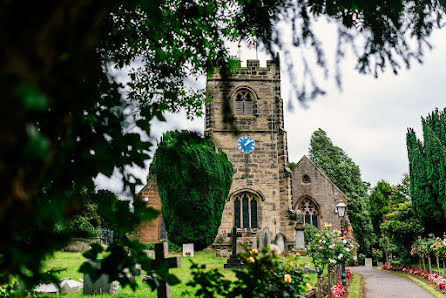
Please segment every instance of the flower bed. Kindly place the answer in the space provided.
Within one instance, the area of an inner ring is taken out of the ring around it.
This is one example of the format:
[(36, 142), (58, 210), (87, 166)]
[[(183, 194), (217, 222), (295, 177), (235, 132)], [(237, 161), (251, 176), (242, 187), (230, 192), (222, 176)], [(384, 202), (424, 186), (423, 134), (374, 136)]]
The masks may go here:
[[(332, 285), (331, 292), (327, 294), (324, 298), (339, 298), (344, 297), (344, 296), (346, 292), (346, 288), (342, 283), (340, 278), (339, 277), (337, 284), (333, 286)], [(349, 269), (345, 269), (346, 274), (348, 279), (348, 284), (351, 284), (352, 280), (352, 274), (350, 270)], [(331, 297), (330, 295), (331, 293)]]
[(436, 286), (439, 290), (446, 291), (446, 278), (440, 275), (434, 274), (429, 273), (422, 270), (417, 269), (413, 269), (409, 267), (401, 266), (383, 265), (382, 268), (384, 270), (400, 271), (408, 273), (416, 276), (420, 278), (424, 278), (432, 284)]

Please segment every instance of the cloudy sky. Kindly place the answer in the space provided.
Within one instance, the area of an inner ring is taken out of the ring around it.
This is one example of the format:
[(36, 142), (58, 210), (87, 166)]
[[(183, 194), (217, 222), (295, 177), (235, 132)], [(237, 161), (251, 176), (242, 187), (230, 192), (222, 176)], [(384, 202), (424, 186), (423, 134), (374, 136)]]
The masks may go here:
[[(408, 127), (414, 127), (419, 137), (421, 132), (420, 116), (425, 116), (437, 107), (443, 109), (446, 105), (446, 30), (436, 31), (430, 40), (433, 46), (433, 50), (425, 52), (424, 64), (413, 64), (409, 70), (403, 70), (396, 76), (389, 70), (377, 79), (370, 75), (360, 75), (354, 69), (355, 61), (353, 55), (348, 55), (342, 65), (342, 92), (337, 88), (332, 79), (325, 81), (321, 77), (320, 82), (327, 92), (326, 95), (304, 105), (293, 99), (293, 92), (288, 75), (284, 68), (287, 61), (281, 58), (282, 93), (285, 103), (285, 128), (288, 133), (289, 160), (297, 162), (303, 155), (307, 154), (311, 135), (318, 128), (324, 129), (335, 145), (340, 147), (360, 166), (363, 180), (369, 182), (374, 186), (381, 178), (395, 185), (401, 180), (403, 173), (408, 172), (408, 163), (405, 142), (405, 135)], [(204, 133), (204, 119), (187, 120), (184, 113), (166, 116), (166, 122), (152, 121), (152, 139), (157, 140), (166, 131), (174, 129), (187, 129)], [(336, 32), (332, 25), (318, 24), (317, 31), (325, 49), (330, 67), (333, 60)], [(241, 55), (242, 62), (257, 56), (263, 66), (268, 58), (261, 50), (257, 52), (244, 46), (239, 52), (236, 46), (231, 46), (232, 55)], [(107, 188), (118, 194), (122, 189), (117, 177), (110, 179), (100, 175), (96, 180), (97, 188)], [(132, 169), (144, 182), (151, 159), (147, 159), (145, 169), (136, 168)], [(198, 81), (188, 83), (197, 88), (205, 88), (205, 78), (199, 78)], [(299, 71), (299, 62), (293, 61), (297, 71)], [(288, 34), (284, 28), (284, 37)]]

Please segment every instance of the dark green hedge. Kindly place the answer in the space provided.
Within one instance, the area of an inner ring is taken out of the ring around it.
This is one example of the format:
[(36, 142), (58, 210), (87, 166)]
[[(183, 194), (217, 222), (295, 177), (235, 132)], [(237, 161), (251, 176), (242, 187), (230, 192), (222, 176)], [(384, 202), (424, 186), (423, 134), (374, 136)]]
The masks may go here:
[(159, 194), (162, 202), (162, 212), (169, 240), (178, 245), (185, 243), (194, 243), (197, 251), (212, 244), (217, 234), (226, 200), (232, 182), (233, 168), (231, 163), (224, 152), (216, 152), (214, 142), (201, 137), (195, 133), (187, 131), (171, 131), (164, 134), (155, 154), (150, 169), (149, 178), (156, 174)]

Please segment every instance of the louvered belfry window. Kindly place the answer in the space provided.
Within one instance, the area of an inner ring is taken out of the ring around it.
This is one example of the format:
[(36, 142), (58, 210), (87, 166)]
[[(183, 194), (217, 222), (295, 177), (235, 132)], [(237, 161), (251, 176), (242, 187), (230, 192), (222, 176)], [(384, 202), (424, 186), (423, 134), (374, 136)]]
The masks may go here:
[(250, 92), (246, 90), (241, 90), (236, 94), (235, 103), (235, 114), (238, 115), (253, 115), (253, 100), (252, 96)]

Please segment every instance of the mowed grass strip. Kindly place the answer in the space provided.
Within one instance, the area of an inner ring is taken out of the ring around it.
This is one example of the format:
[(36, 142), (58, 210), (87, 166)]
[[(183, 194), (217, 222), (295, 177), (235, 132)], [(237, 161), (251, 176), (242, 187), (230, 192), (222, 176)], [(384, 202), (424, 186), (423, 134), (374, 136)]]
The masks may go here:
[(362, 276), (360, 274), (356, 273), (352, 273), (353, 275), (353, 281), (350, 285), (349, 289), (348, 290), (348, 298), (359, 298), (363, 296), (362, 290), (363, 280)]
[[(219, 269), (226, 278), (231, 280), (235, 280), (235, 273), (231, 270), (225, 270), (223, 267), (226, 262), (226, 258), (217, 258), (214, 251), (195, 252), (195, 257), (181, 257), (181, 267), (170, 269), (170, 272), (178, 277), (181, 283), (171, 287), (172, 297), (193, 297), (194, 289), (185, 284), (193, 278), (190, 270), (191, 264), (190, 260), (199, 264), (205, 264), (207, 269)], [(48, 259), (46, 263), (45, 270), (67, 268), (57, 275), (60, 279), (69, 277), (75, 280), (80, 280), (84, 277), (78, 270), (82, 263), (87, 260), (80, 253), (56, 252), (53, 258)], [(142, 275), (136, 279), (139, 287), (134, 293), (129, 287), (124, 288), (120, 288), (115, 296), (107, 295), (101, 295), (95, 297), (157, 297), (156, 291), (152, 291), (149, 286), (142, 283)], [(317, 278), (316, 274), (306, 274), (307, 282), (315, 286)], [(299, 257), (299, 264), (313, 266), (309, 257)], [(83, 297), (81, 293), (76, 293), (63, 296), (65, 297)], [(181, 254), (172, 252), (168, 256), (177, 256)]]

